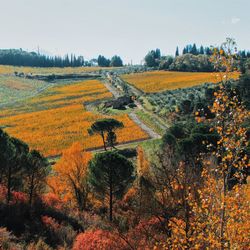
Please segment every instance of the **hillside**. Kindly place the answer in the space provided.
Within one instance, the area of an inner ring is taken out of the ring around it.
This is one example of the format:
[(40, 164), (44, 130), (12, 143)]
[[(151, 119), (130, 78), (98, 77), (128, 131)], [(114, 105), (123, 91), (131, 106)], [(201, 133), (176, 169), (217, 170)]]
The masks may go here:
[[(102, 143), (98, 136), (93, 137), (89, 136), (87, 130), (93, 122), (105, 116), (89, 112), (84, 107), (85, 102), (89, 103), (98, 100), (102, 100), (113, 97), (112, 95), (99, 80), (87, 80), (85, 81), (66, 84), (61, 84), (49, 88), (40, 94), (34, 97), (0, 111), (0, 126), (6, 128), (6, 132), (28, 143), (31, 148), (37, 149), (47, 156), (51, 156), (61, 154), (63, 149), (67, 148), (74, 142), (79, 140), (85, 149), (101, 147)], [(144, 132), (125, 114), (114, 117), (123, 122), (125, 126), (118, 134), (118, 142), (121, 143), (149, 138), (148, 135)]]
[[(161, 250), (190, 249), (216, 249), (220, 250), (249, 249), (249, 219), (250, 113), (250, 63), (248, 59), (238, 60), (231, 40), (226, 41), (223, 52), (215, 49), (212, 55), (208, 55), (216, 73), (167, 71), (141, 65), (112, 68), (89, 68), (83, 67), (43, 68), (0, 66), (0, 177), (0, 249), (7, 250), (132, 250), (157, 249)], [(150, 52), (149, 56), (154, 56), (154, 63), (161, 65), (161, 60), (168, 60), (157, 50)], [(107, 63), (110, 59), (100, 56), (100, 60)]]
[[(215, 73), (185, 72), (163, 71), (155, 71), (153, 72), (148, 72), (136, 74), (123, 75), (122, 78), (123, 79), (137, 88), (147, 93), (161, 92), (162, 91), (178, 89), (191, 87), (205, 83), (217, 83), (221, 81), (219, 75)], [(238, 79), (240, 73), (235, 73), (231, 76), (233, 80), (234, 79)]]

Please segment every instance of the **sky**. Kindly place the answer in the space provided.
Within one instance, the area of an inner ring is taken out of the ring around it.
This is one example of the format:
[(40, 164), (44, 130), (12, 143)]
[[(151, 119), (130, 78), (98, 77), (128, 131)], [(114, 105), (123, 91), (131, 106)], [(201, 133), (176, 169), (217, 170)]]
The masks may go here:
[(140, 63), (148, 51), (159, 47), (164, 55), (174, 54), (177, 44), (181, 50), (186, 44), (193, 43), (207, 45), (220, 45), (228, 36), (236, 39), (239, 49), (250, 50), (250, 17), (249, 13), (250, 7), (250, 0), (0, 0), (0, 48), (22, 48), (29, 51), (36, 50), (39, 45), (40, 50), (51, 55), (64, 55), (68, 53), (74, 53), (78, 55), (82, 55), (87, 59), (95, 58), (100, 54), (110, 57), (116, 54), (120, 55), (125, 63)]

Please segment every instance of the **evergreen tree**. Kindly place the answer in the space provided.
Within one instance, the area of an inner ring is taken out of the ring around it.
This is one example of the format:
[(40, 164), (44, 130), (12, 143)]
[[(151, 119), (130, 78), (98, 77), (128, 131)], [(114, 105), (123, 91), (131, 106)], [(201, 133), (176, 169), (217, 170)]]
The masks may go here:
[(177, 46), (175, 54), (175, 57), (179, 56), (179, 50), (178, 46)]
[(132, 163), (123, 156), (113, 151), (109, 151), (101, 154), (96, 154), (94, 158), (90, 161), (89, 166), (89, 182), (92, 187), (95, 191), (97, 195), (99, 195), (102, 199), (108, 196), (109, 202), (109, 218), (111, 222), (113, 219), (113, 198), (121, 198), (129, 184), (133, 179), (133, 167)]
[(8, 162), (7, 169), (7, 187), (8, 191), (7, 196), (7, 203), (9, 203), (11, 199), (11, 191), (14, 187), (18, 188), (18, 187), (22, 186), (22, 179), (20, 176), (21, 171), (26, 162), (28, 151), (29, 153), (29, 148), (27, 144), (26, 144), (20, 140), (12, 137), (8, 137), (12, 145), (11, 148), (14, 147), (14, 155), (13, 153), (11, 157), (12, 159)]
[(122, 67), (123, 66), (123, 62), (121, 58), (118, 56), (116, 55), (112, 57), (110, 62), (110, 66), (115, 67)]
[(208, 47), (206, 47), (205, 50), (205, 54), (208, 55), (212, 55), (212, 52), (210, 48)]
[(145, 57), (145, 63), (147, 67), (153, 67), (157, 66), (157, 64), (155, 60), (155, 56), (153, 52), (152, 51), (148, 53)]
[[(92, 124), (90, 128), (88, 130), (89, 135), (98, 134), (102, 137), (103, 145), (106, 152), (107, 149), (107, 140), (110, 144), (110, 138), (116, 139), (116, 136), (114, 136), (114, 133), (116, 129), (122, 128), (124, 127), (123, 123), (117, 120), (110, 118), (105, 118), (107, 119), (102, 119), (98, 120)], [(112, 140), (113, 144), (114, 143), (116, 142)], [(113, 147), (114, 145), (115, 144), (110, 145)]]
[(7, 49), (5, 50), (0, 50), (0, 64), (5, 65), (23, 66), (40, 67), (69, 67), (67, 66), (76, 67), (83, 66), (84, 64), (84, 58), (81, 56), (77, 57), (73, 54), (70, 55), (70, 58), (67, 54), (64, 58), (58, 56), (52, 57), (47, 56), (43, 55), (33, 52), (29, 52), (21, 50), (11, 49)]
[(194, 55), (197, 55), (198, 53), (197, 48), (195, 43), (194, 43), (191, 49), (190, 53)]
[(155, 55), (154, 58), (156, 59), (160, 59), (161, 57), (161, 53), (160, 49), (157, 48), (155, 51)]
[(192, 49), (193, 46), (190, 44), (188, 46), (187, 44), (187, 49), (188, 53), (191, 53)]
[(109, 67), (110, 65), (110, 60), (101, 55), (99, 55), (97, 60), (98, 66), (103, 67)]
[(9, 204), (11, 193), (10, 194), (12, 182), (11, 183), (12, 178), (12, 174), (13, 172), (12, 165), (15, 157), (16, 151), (16, 149), (13, 143), (7, 133), (5, 133), (1, 128), (0, 131), (0, 184), (3, 184), (5, 178), (7, 185), (8, 191), (6, 199)]
[(204, 54), (204, 47), (201, 45), (199, 52), (199, 54)]
[(49, 165), (47, 161), (38, 151), (34, 150), (32, 150), (28, 155), (27, 159), (28, 159), (26, 164), (25, 165), (25, 175), (26, 177), (25, 182), (26, 192), (28, 193), (29, 197), (29, 204), (31, 208), (33, 201), (34, 197), (38, 194), (38, 192), (44, 188), (46, 181), (46, 177), (47, 177), (49, 173), (49, 169), (48, 167)]

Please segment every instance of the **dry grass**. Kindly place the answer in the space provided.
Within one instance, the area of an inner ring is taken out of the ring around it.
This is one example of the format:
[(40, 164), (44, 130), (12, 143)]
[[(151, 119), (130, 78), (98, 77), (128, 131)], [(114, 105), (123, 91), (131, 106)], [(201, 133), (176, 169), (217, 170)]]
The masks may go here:
[[(158, 92), (168, 90), (172, 90), (180, 88), (186, 88), (202, 84), (208, 82), (212, 83), (216, 83), (220, 81), (220, 79), (215, 73), (185, 72), (161, 71), (156, 71), (152, 72), (139, 73), (135, 74), (123, 75), (122, 78), (126, 81), (145, 92), (150, 93)], [(239, 72), (232, 73), (232, 78), (237, 79), (239, 76)]]
[[(104, 116), (85, 111), (83, 102), (112, 97), (112, 95), (99, 80), (90, 80), (65, 86), (54, 87), (49, 89), (41, 95), (31, 99), (19, 106), (14, 108), (2, 110), (0, 113), (0, 126), (6, 127), (6, 132), (28, 143), (31, 147), (39, 150), (47, 156), (60, 154), (62, 150), (71, 146), (73, 142), (80, 141), (85, 148), (89, 148), (103, 146), (99, 136), (89, 136), (87, 130), (94, 121)], [(126, 115), (114, 117), (123, 122), (126, 127), (118, 132), (118, 142), (125, 142), (145, 138), (149, 136), (143, 131)]]

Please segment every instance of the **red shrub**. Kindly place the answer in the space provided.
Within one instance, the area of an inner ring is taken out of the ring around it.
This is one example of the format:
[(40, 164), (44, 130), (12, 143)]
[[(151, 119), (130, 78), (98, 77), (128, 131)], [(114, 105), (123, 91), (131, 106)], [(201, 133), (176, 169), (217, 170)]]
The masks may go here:
[(58, 210), (61, 210), (63, 208), (64, 204), (62, 200), (60, 200), (60, 199), (57, 195), (52, 193), (49, 193), (45, 195), (42, 198), (42, 199), (46, 206), (54, 208)]
[[(26, 194), (22, 192), (12, 191), (11, 192), (11, 200), (10, 204), (15, 204), (26, 203), (28, 200), (28, 198)], [(0, 201), (5, 202), (6, 200), (7, 194), (7, 190), (6, 186), (2, 185), (0, 185)]]
[(154, 246), (158, 245), (159, 249), (162, 249), (165, 241), (166, 241), (166, 236), (164, 232), (162, 231), (162, 227), (161, 223), (159, 219), (155, 217), (152, 217), (151, 219), (145, 220), (140, 221), (138, 225), (134, 228), (131, 228), (127, 234), (127, 238), (131, 245), (136, 249), (141, 250), (152, 249), (155, 247)]
[(73, 250), (93, 250), (100, 249), (104, 250), (121, 249), (126, 249), (125, 245), (123, 243), (119, 237), (112, 233), (108, 231), (100, 230), (97, 230), (93, 231), (88, 231), (84, 233), (79, 234), (76, 238), (73, 248)]
[(61, 226), (54, 218), (47, 216), (42, 216), (41, 219), (44, 225), (48, 228), (54, 231), (56, 231), (60, 229), (61, 227)]
[(10, 194), (12, 195), (11, 200), (11, 204), (15, 204), (26, 203), (28, 202), (28, 198), (26, 194), (21, 192), (14, 191)]

